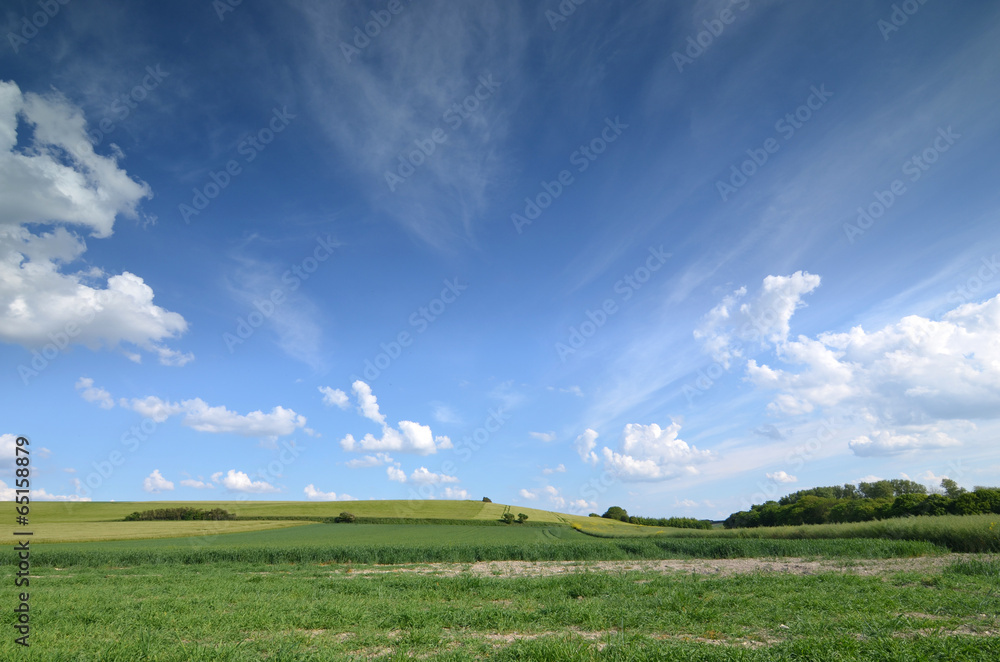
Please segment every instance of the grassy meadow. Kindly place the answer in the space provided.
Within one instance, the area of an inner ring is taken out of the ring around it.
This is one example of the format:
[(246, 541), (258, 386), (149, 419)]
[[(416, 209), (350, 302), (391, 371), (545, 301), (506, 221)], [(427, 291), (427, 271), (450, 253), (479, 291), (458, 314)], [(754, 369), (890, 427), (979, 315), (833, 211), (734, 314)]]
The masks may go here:
[[(51, 660), (719, 660), (990, 660), (1000, 658), (1000, 561), (996, 556), (952, 553), (956, 539), (992, 541), (990, 523), (974, 518), (927, 518), (928, 524), (900, 521), (890, 535), (875, 536), (877, 529), (809, 527), (742, 531), (663, 529), (481, 502), (428, 501), (321, 503), (241, 502), (32, 504), (31, 648), (13, 644), (13, 611), (3, 611), (8, 636), (0, 640), (0, 659)], [(182, 505), (225, 508), (241, 517), (312, 518), (181, 522), (121, 522), (132, 511)], [(342, 511), (390, 522), (464, 522), (465, 526), (435, 523), (339, 524), (317, 523)], [(507, 510), (526, 513), (533, 525), (492, 525)], [(7, 564), (5, 581), (13, 585), (14, 566)]]

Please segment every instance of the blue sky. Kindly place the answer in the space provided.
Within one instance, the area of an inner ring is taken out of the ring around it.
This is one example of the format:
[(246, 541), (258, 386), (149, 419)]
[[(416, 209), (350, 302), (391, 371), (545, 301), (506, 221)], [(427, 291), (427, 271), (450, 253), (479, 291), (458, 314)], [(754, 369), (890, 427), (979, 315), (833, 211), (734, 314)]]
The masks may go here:
[[(264, 7), (220, 2), (6, 3), (0, 15), (0, 355), (4, 386), (3, 452), (21, 435), (31, 437), (35, 496), (62, 500), (472, 498), (584, 513), (621, 505), (634, 514), (720, 518), (753, 502), (810, 486), (906, 476), (933, 486), (945, 475), (966, 486), (995, 483), (1000, 469), (1000, 240), (996, 154), (1000, 151), (1000, 8), (989, 2), (585, 2), (274, 2)], [(5, 495), (14, 483), (10, 464), (0, 475)]]

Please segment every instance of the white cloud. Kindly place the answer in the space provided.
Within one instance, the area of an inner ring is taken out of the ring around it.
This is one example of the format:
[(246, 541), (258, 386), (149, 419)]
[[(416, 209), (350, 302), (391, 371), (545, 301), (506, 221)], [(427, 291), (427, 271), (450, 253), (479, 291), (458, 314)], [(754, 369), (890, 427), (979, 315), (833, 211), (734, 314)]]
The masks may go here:
[(690, 499), (685, 498), (681, 500), (675, 500), (675, 505), (680, 507), (687, 508), (692, 508), (698, 506), (698, 502)]
[(559, 490), (555, 487), (551, 485), (547, 485), (542, 489), (548, 496), (550, 502), (554, 507), (563, 508), (567, 505), (566, 499), (562, 497)]
[(429, 426), (422, 425), (411, 421), (398, 421), (399, 431), (384, 425), (382, 435), (380, 439), (369, 433), (360, 440), (356, 440), (350, 433), (339, 442), (345, 451), (389, 451), (424, 455), (436, 453), (440, 449), (452, 448), (451, 440), (445, 436), (434, 437)]
[(540, 441), (547, 443), (554, 441), (558, 437), (554, 432), (549, 432), (545, 433), (541, 432), (529, 432), (530, 436)]
[(234, 492), (253, 493), (271, 493), (280, 492), (277, 488), (265, 481), (253, 481), (246, 473), (231, 469), (226, 473), (218, 472), (212, 475), (212, 481), (220, 483), (226, 488)]
[(455, 483), (460, 482), (458, 478), (444, 474), (439, 474), (431, 472), (425, 467), (421, 466), (410, 475), (410, 480), (415, 483), (423, 484)]
[(353, 383), (352, 388), (358, 401), (358, 411), (362, 416), (382, 425), (385, 425), (385, 417), (380, 413), (376, 398), (373, 393), (369, 385), (359, 379)]
[(405, 483), (407, 479), (404, 471), (398, 466), (387, 466), (387, 475), (389, 480), (402, 483)]
[(304, 492), (309, 500), (326, 501), (352, 501), (356, 499), (346, 494), (340, 494), (339, 496), (334, 492), (324, 492), (317, 490), (313, 484), (309, 484), (304, 488)]
[[(154, 292), (139, 276), (129, 272), (108, 276), (96, 267), (73, 271), (64, 270), (86, 252), (86, 241), (63, 226), (79, 227), (97, 239), (111, 236), (116, 216), (136, 218), (139, 202), (153, 195), (147, 184), (132, 179), (118, 165), (118, 156), (97, 155), (86, 134), (86, 122), (81, 111), (56, 92), (45, 95), (23, 94), (15, 83), (0, 81), (0, 212), (0, 340), (33, 349), (52, 345), (79, 344), (91, 349), (116, 348), (140, 358), (128, 345), (157, 354), (162, 364), (181, 365), (194, 358), (163, 346), (163, 341), (180, 336), (188, 329), (184, 317), (153, 304)], [(34, 224), (55, 224), (51, 231), (35, 234), (25, 227)], [(18, 136), (18, 120), (33, 130)]]
[(787, 474), (784, 470), (771, 473), (766, 473), (766, 478), (777, 483), (792, 483), (797, 482), (798, 478), (795, 476)]
[(559, 464), (556, 468), (551, 468), (547, 467), (542, 470), (543, 475), (550, 475), (554, 473), (562, 473), (566, 472), (566, 468), (564, 464)]
[(110, 409), (114, 407), (114, 401), (109, 392), (102, 388), (94, 387), (94, 380), (86, 377), (81, 377), (76, 383), (75, 388), (81, 391), (81, 396), (85, 401), (97, 403), (101, 408)]
[(289, 409), (279, 406), (274, 407), (271, 412), (266, 414), (259, 410), (243, 415), (231, 411), (222, 406), (210, 406), (200, 399), (182, 401), (185, 412), (183, 424), (196, 430), (204, 432), (237, 434), (241, 436), (273, 438), (291, 434), (298, 428), (303, 427), (306, 423), (306, 418)]
[(879, 412), (878, 417), (886, 426), (926, 424), (935, 420), (986, 418), (1000, 418), (1000, 346), (996, 342), (1000, 329), (1000, 299), (1000, 295), (984, 302), (964, 304), (945, 314), (939, 322), (912, 314), (869, 334), (860, 325), (845, 333), (826, 333), (812, 340), (803, 336), (780, 347), (779, 358), (786, 363), (802, 366), (802, 370), (794, 374), (749, 362), (748, 378), (759, 386), (780, 391), (772, 407), (777, 411), (792, 413), (842, 403), (857, 405), (869, 412)]
[(878, 430), (870, 435), (862, 435), (853, 439), (848, 444), (851, 450), (858, 456), (883, 456), (894, 455), (912, 451), (938, 449), (959, 446), (960, 442), (943, 432), (925, 427), (923, 430), (914, 430), (914, 434), (898, 434), (893, 430)]
[(795, 310), (802, 305), (802, 296), (811, 292), (820, 285), (820, 276), (799, 271), (789, 276), (768, 276), (763, 280), (761, 292), (751, 301), (740, 303), (747, 293), (747, 289), (743, 286), (727, 296), (707, 314), (703, 324), (694, 333), (695, 338), (702, 341), (704, 349), (728, 370), (732, 361), (743, 356), (743, 342), (780, 344), (786, 341), (790, 330), (789, 321)]
[(386, 464), (390, 464), (394, 461), (391, 456), (385, 453), (377, 453), (374, 455), (367, 455), (361, 458), (357, 458), (346, 462), (346, 466), (353, 469), (360, 468), (367, 468), (381, 466)]
[[(80, 502), (88, 502), (92, 500), (90, 497), (84, 497), (77, 495), (62, 495), (52, 494), (48, 492), (43, 488), (32, 488), (30, 497), (32, 501), (57, 501)], [(13, 502), (18, 495), (15, 487), (8, 487), (4, 481), (0, 480), (0, 501), (7, 502)], [(74, 479), (76, 484), (80, 484), (78, 479)]]
[(596, 501), (589, 501), (589, 502), (584, 499), (578, 499), (569, 502), (569, 507), (574, 510), (581, 511), (590, 509), (597, 508), (597, 504)]
[(576, 439), (573, 444), (575, 449), (583, 461), (595, 465), (598, 463), (599, 459), (593, 451), (596, 446), (596, 440), (599, 435), (595, 430), (588, 428), (580, 435)]
[(323, 395), (323, 403), (327, 406), (335, 406), (341, 409), (347, 409), (349, 406), (349, 399), (346, 393), (339, 389), (334, 389), (328, 386), (322, 386), (317, 388)]
[(685, 474), (698, 474), (695, 464), (711, 460), (714, 455), (709, 451), (700, 451), (678, 438), (680, 424), (673, 422), (668, 427), (662, 429), (657, 425), (626, 424), (621, 436), (618, 453), (605, 446), (603, 452), (605, 468), (617, 475), (619, 479), (627, 481), (653, 481), (669, 479)]
[(229, 410), (223, 406), (210, 406), (199, 398), (184, 400), (180, 404), (168, 402), (154, 396), (149, 396), (143, 399), (120, 400), (119, 404), (159, 423), (174, 415), (185, 414), (181, 424), (202, 432), (236, 434), (240, 436), (271, 439), (291, 434), (297, 429), (305, 426), (307, 419), (292, 410), (276, 405), (269, 414), (259, 410), (243, 415)]
[(523, 499), (533, 500), (537, 499), (538, 495), (536, 492), (531, 491), (522, 488), (519, 492), (519, 494)]
[(458, 488), (446, 487), (440, 493), (443, 499), (465, 500), (469, 499), (469, 494), (467, 490)]
[(146, 492), (157, 493), (164, 491), (170, 491), (174, 490), (174, 482), (164, 479), (159, 470), (155, 470), (143, 480), (143, 488)]

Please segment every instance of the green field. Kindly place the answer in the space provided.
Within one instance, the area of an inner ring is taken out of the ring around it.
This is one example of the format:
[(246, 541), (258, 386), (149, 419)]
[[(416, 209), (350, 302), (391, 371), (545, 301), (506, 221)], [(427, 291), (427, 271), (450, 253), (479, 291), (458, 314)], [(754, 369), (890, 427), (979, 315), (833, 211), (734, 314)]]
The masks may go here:
[[(4, 609), (7, 636), (0, 641), (0, 659), (57, 660), (603, 660), (991, 660), (1000, 658), (1000, 560), (995, 556), (955, 554), (933, 541), (820, 535), (812, 537), (791, 530), (707, 531), (651, 528), (482, 502), (428, 502), (317, 503), (205, 502), (186, 504), (201, 508), (222, 507), (244, 517), (330, 517), (345, 509), (365, 518), (464, 521), (466, 526), (435, 524), (329, 524), (304, 521), (120, 522), (129, 512), (182, 504), (124, 503), (32, 504), (33, 528), (64, 527), (78, 542), (32, 543), (31, 649), (13, 645), (13, 611)], [(952, 529), (951, 539), (978, 536), (984, 524), (973, 518), (937, 518), (916, 533)], [(540, 525), (490, 525), (508, 508)], [(230, 532), (230, 524), (273, 528)], [(150, 533), (177, 537), (125, 540)], [(4, 581), (13, 584), (13, 569), (8, 564)], [(196, 536), (187, 525), (203, 526)]]

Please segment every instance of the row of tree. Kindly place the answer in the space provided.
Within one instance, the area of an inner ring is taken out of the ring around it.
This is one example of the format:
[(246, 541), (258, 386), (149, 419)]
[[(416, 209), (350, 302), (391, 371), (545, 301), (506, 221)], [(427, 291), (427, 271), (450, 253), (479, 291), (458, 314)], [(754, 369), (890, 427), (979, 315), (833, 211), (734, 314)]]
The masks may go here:
[(206, 510), (190, 507), (177, 507), (134, 512), (125, 517), (123, 521), (182, 521), (205, 520), (236, 520), (236, 515), (220, 508)]
[(971, 491), (966, 490), (950, 479), (942, 479), (940, 493), (929, 494), (925, 486), (910, 480), (894, 479), (839, 486), (819, 487), (799, 491), (782, 497), (778, 500), (753, 505), (749, 510), (733, 513), (724, 522), (725, 528), (747, 528), (829, 523), (858, 522), (910, 516), (1000, 513), (1000, 488), (976, 487)]
[(621, 521), (639, 525), (680, 528), (711, 529), (713, 523), (709, 520), (700, 520), (693, 518), (682, 517), (656, 518), (636, 516), (629, 516), (625, 509), (617, 506), (611, 506), (604, 514), (599, 516), (595, 513), (590, 513), (590, 517), (599, 517)]

